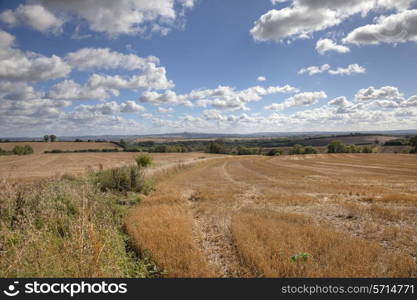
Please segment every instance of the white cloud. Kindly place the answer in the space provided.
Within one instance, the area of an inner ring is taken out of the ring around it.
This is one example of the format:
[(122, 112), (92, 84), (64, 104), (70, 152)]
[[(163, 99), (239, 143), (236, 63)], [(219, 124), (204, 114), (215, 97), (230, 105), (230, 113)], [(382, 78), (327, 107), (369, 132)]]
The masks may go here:
[(347, 47), (342, 45), (337, 45), (333, 40), (329, 39), (321, 39), (317, 41), (316, 46), (316, 50), (319, 54), (323, 55), (328, 52), (348, 53), (351, 50)]
[(174, 112), (174, 109), (172, 108), (168, 108), (158, 107), (158, 112), (163, 113), (170, 113)]
[(329, 70), (331, 66), (329, 64), (325, 64), (321, 66), (312, 66), (305, 68), (301, 69), (298, 73), (299, 74), (303, 74), (307, 73), (311, 76), (317, 74), (325, 72)]
[(290, 107), (303, 106), (313, 105), (318, 103), (320, 101), (318, 100), (327, 99), (327, 94), (323, 91), (319, 91), (321, 92), (306, 92), (297, 94), (287, 99), (282, 103), (274, 103), (268, 106), (264, 106), (266, 110), (283, 110)]
[(266, 77), (262, 76), (259, 76), (257, 79), (258, 82), (263, 82), (267, 80)]
[(247, 103), (261, 100), (264, 96), (269, 95), (283, 93), (293, 93), (299, 90), (295, 88), (287, 85), (285, 86), (273, 86), (266, 88), (258, 86), (252, 87), (244, 90), (238, 91), (234, 88), (227, 86), (220, 86), (214, 89), (194, 90), (187, 94), (179, 95), (172, 91), (166, 91), (162, 94), (155, 92), (145, 92), (139, 100), (142, 102), (146, 102), (156, 104), (156, 105), (165, 103), (172, 104), (180, 104), (193, 107), (194, 103), (198, 106), (204, 107), (211, 106), (217, 109), (234, 111), (235, 110), (247, 110)]
[(163, 67), (159, 67), (152, 63), (149, 63), (145, 69), (139, 75), (135, 75), (127, 79), (121, 76), (117, 75), (105, 75), (93, 74), (88, 80), (88, 85), (93, 88), (98, 88), (100, 87), (108, 89), (148, 89), (163, 90), (171, 88), (175, 86), (173, 82), (167, 79), (166, 74), (166, 69)]
[(66, 56), (66, 60), (74, 67), (82, 71), (94, 69), (116, 69), (120, 68), (128, 70), (142, 70), (146, 68), (149, 63), (159, 64), (159, 60), (157, 57), (151, 56), (143, 58), (133, 54), (125, 54), (114, 51), (108, 48), (84, 48), (70, 53)]
[(366, 68), (363, 67), (357, 64), (352, 64), (345, 68), (342, 68), (340, 67), (335, 70), (329, 70), (329, 74), (334, 75), (350, 75), (355, 74), (366, 73)]
[(33, 5), (20, 5), (14, 10), (7, 9), (0, 14), (0, 21), (7, 24), (11, 26), (15, 26), (21, 24), (27, 25), (38, 31), (44, 32), (48, 32), (52, 31), (55, 32), (60, 31), (63, 23), (63, 21), (59, 19), (53, 14), (42, 6), (37, 4)]
[(417, 42), (417, 9), (413, 9), (389, 16), (377, 18), (376, 24), (367, 25), (357, 28), (347, 35), (343, 42), (360, 45), (365, 44), (395, 43), (401, 43), (409, 41)]
[(372, 86), (371, 87), (364, 89), (359, 90), (355, 96), (356, 101), (361, 102), (368, 102), (376, 100), (388, 100), (397, 102), (401, 102), (404, 101), (404, 94), (400, 93), (399, 89), (397, 87), (387, 86), (379, 88), (379, 89)]
[(409, 8), (412, 0), (400, 0), (396, 1), (388, 0), (319, 0), (315, 1), (307, 0), (293, 0), (291, 5), (279, 10), (273, 9), (260, 17), (255, 23), (250, 32), (253, 38), (258, 41), (265, 41), (269, 40), (278, 41), (288, 38), (304, 38), (315, 32), (329, 28), (339, 24), (351, 16), (360, 13), (364, 16), (370, 11), (393, 10), (401, 10)]
[(101, 86), (92, 87), (89, 85), (82, 86), (72, 80), (65, 80), (51, 87), (45, 96), (51, 99), (68, 100), (95, 100), (93, 99), (103, 100), (108, 98), (112, 96), (118, 96), (119, 92), (117, 89), (100, 87)]
[(310, 75), (310, 76), (322, 73), (328, 73), (331, 75), (348, 75), (364, 73), (366, 72), (366, 68), (361, 66), (357, 64), (353, 64), (349, 65), (345, 68), (340, 67), (332, 70), (330, 65), (329, 64), (325, 64), (321, 66), (312, 66), (305, 68), (302, 69), (297, 73), (301, 75), (306, 73)]
[(57, 14), (64, 15), (66, 19), (75, 18), (80, 18), (86, 21), (90, 30), (105, 33), (111, 36), (122, 34), (139, 34), (152, 31), (152, 28), (157, 25), (166, 28), (176, 27), (181, 25), (185, 9), (193, 8), (194, 0), (155, 0), (151, 1), (145, 0), (120, 0), (116, 1), (90, 0), (74, 0), (70, 1), (64, 0), (34, 0), (34, 2), (42, 6), (46, 9)]
[(119, 113), (133, 113), (142, 112), (146, 110), (143, 106), (139, 105), (133, 101), (128, 101), (124, 103), (117, 103), (115, 100), (110, 102), (106, 102), (95, 105), (81, 105), (76, 108), (76, 111), (83, 112), (100, 113), (104, 115), (113, 115)]
[(47, 80), (65, 77), (71, 72), (71, 67), (59, 57), (54, 55), (50, 57), (46, 57), (42, 55), (31, 52), (23, 52), (18, 49), (14, 48), (15, 37), (4, 31), (0, 30), (0, 79), (4, 80), (23, 81), (38, 81)]

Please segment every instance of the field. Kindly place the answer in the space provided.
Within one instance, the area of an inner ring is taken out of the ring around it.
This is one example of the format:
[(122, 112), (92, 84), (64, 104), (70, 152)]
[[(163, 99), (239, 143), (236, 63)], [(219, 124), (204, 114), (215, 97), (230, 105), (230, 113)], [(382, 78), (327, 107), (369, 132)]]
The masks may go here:
[[(134, 164), (134, 158), (139, 153), (127, 153), (121, 152), (119, 153), (79, 153), (39, 154), (20, 156), (0, 156), (0, 178), (5, 179), (19, 181), (31, 181), (44, 178), (53, 177), (58, 177), (65, 174), (78, 175), (84, 174), (90, 170), (97, 170), (101, 168), (111, 168)], [(181, 163), (186, 163), (214, 155), (199, 153), (187, 153), (182, 155), (174, 154), (151, 154), (155, 161), (153, 168), (158, 169), (162, 167), (167, 167)], [(82, 143), (69, 143), (73, 149), (75, 144), (84, 144)], [(84, 143), (90, 145), (95, 145), (95, 143)]]
[(411, 155), (393, 154), (320, 154), (321, 155), (286, 156), (269, 158), (257, 156), (220, 158), (201, 162), (191, 168), (168, 177), (158, 184), (156, 191), (131, 210), (126, 220), (127, 230), (139, 251), (149, 250), (156, 264), (165, 270), (167, 277), (417, 277), (417, 235), (417, 158)]
[(16, 146), (20, 145), (21, 146), (30, 145), (33, 149), (35, 154), (40, 154), (45, 152), (43, 151), (59, 150), (68, 151), (94, 149), (113, 149), (117, 148), (120, 149), (120, 147), (112, 143), (102, 142), (58, 142), (10, 142), (6, 143), (0, 143), (0, 148), (4, 150), (10, 151)]

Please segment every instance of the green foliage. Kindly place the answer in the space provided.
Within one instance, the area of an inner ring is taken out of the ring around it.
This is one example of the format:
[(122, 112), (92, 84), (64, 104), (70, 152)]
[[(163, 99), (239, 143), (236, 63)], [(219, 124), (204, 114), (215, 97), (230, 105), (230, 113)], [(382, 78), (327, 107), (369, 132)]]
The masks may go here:
[(417, 153), (417, 136), (415, 136), (411, 138), (409, 142), (412, 147), (413, 147), (415, 148), (411, 150), (410, 153)]
[(50, 135), (49, 138), (51, 142), (55, 142), (57, 139), (56, 135)]
[(370, 146), (367, 146), (363, 147), (361, 152), (364, 153), (372, 153), (374, 152), (372, 147)]
[(283, 155), (283, 151), (282, 149), (278, 149), (274, 148), (275, 149), (270, 149), (272, 150), (268, 151), (266, 155), (269, 156), (276, 156)]
[(140, 155), (136, 156), (135, 160), (138, 167), (139, 168), (146, 168), (152, 166), (153, 162), (153, 158), (148, 155), (142, 154), (144, 155)]
[(315, 148), (311, 146), (308, 146), (304, 148), (303, 153), (304, 154), (318, 154), (318, 150)]
[(49, 140), (49, 135), (44, 135), (43, 140), (45, 141), (43, 142), (48, 142)]
[(33, 154), (34, 152), (33, 148), (29, 145), (22, 146), (18, 145), (13, 148), (12, 153), (16, 155), (26, 155)]
[(124, 232), (124, 218), (127, 212), (127, 208), (119, 203), (120, 196), (110, 193), (101, 192), (87, 180), (80, 178), (75, 181), (63, 179), (38, 183), (31, 185), (11, 185), (4, 182), (0, 182), (0, 243), (1, 247), (0, 256), (0, 277), (156, 277), (160, 275), (149, 257), (142, 258), (137, 256), (129, 244), (129, 238)]
[(291, 261), (296, 262), (302, 261), (303, 262), (307, 262), (309, 257), (310, 257), (310, 254), (306, 253), (299, 253), (291, 257)]
[(339, 141), (332, 141), (328, 146), (328, 153), (347, 153), (347, 148), (345, 144)]
[(225, 149), (224, 141), (220, 139), (213, 142), (212, 140), (209, 144), (208, 153), (219, 154), (226, 154), (227, 152), (226, 147)]

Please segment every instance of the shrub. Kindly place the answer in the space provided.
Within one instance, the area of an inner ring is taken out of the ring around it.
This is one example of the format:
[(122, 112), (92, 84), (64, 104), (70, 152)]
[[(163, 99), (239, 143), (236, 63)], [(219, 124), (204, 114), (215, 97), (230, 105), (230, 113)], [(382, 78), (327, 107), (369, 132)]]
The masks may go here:
[(365, 146), (367, 147), (363, 147), (361, 152), (364, 153), (373, 153), (373, 148), (370, 146)]
[(318, 154), (318, 150), (315, 148), (311, 146), (308, 146), (304, 148), (303, 153), (304, 154)]
[(297, 144), (297, 145), (294, 146), (289, 152), (290, 155), (299, 155), (304, 153), (303, 150), (302, 146)]
[(95, 174), (96, 183), (99, 187), (102, 192), (113, 191), (118, 192), (122, 192), (126, 193), (130, 191), (135, 192), (141, 192), (142, 186), (144, 180), (143, 175), (136, 166), (126, 167), (114, 168), (100, 171)]
[(150, 167), (153, 163), (153, 158), (148, 155), (142, 154), (144, 155), (140, 155), (136, 156), (135, 160), (138, 167), (139, 168), (145, 168)]
[(30, 145), (20, 146), (18, 145), (13, 148), (12, 153), (18, 155), (25, 155), (32, 154), (34, 153), (33, 149)]
[(328, 153), (347, 153), (347, 148), (345, 144), (339, 141), (332, 141), (328, 146)]
[(272, 150), (268, 151), (266, 155), (269, 156), (273, 156), (282, 155), (283, 151), (280, 149), (270, 149)]

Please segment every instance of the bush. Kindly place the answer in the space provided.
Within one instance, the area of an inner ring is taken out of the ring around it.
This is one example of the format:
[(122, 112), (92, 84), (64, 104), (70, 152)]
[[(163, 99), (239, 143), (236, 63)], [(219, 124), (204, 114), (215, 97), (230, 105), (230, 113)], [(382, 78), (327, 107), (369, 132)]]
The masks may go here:
[(373, 153), (373, 148), (370, 146), (365, 146), (367, 147), (363, 147), (361, 152), (364, 153)]
[(114, 168), (100, 171), (95, 174), (96, 183), (102, 192), (113, 191), (118, 192), (122, 192), (126, 193), (130, 191), (133, 192), (141, 192), (144, 180), (143, 175), (136, 166), (126, 167)]
[(139, 168), (145, 168), (150, 167), (153, 163), (153, 158), (148, 155), (142, 154), (144, 155), (140, 155), (136, 156), (135, 160), (138, 167)]
[(18, 145), (13, 148), (12, 153), (16, 155), (25, 155), (32, 154), (34, 153), (33, 149), (30, 145), (20, 146)]
[(300, 145), (295, 145), (289, 152), (290, 155), (297, 155), (304, 154), (303, 147)]
[(308, 146), (304, 148), (303, 153), (304, 154), (318, 154), (318, 150), (315, 148), (311, 146)]
[(347, 153), (347, 146), (343, 143), (339, 141), (332, 141), (328, 146), (328, 153)]
[(276, 156), (283, 155), (283, 150), (281, 149), (272, 149), (265, 155), (270, 156)]

